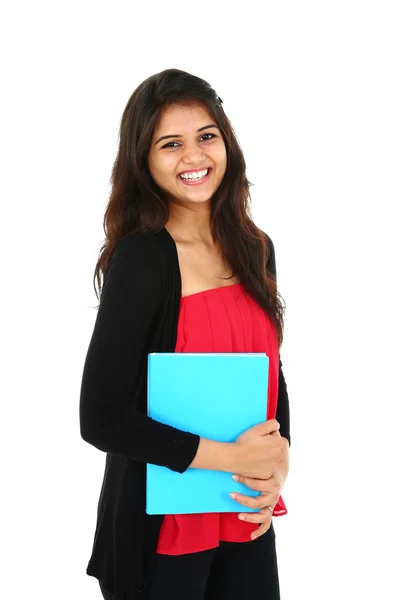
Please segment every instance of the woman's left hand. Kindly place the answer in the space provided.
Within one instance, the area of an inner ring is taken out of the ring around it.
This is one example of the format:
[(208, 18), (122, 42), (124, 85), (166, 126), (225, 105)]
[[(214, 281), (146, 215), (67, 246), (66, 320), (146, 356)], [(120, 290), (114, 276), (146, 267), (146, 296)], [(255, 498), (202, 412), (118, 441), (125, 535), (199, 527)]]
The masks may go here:
[(270, 527), (272, 519), (272, 513), (268, 506), (273, 510), (280, 496), (284, 481), (276, 472), (268, 479), (254, 479), (236, 474), (232, 478), (253, 490), (261, 492), (259, 496), (255, 497), (247, 496), (237, 493), (233, 493), (229, 495), (237, 502), (252, 509), (262, 509), (258, 512), (254, 513), (240, 513), (237, 517), (243, 521), (260, 524), (260, 526), (256, 531), (252, 533), (251, 538), (254, 539), (264, 534)]

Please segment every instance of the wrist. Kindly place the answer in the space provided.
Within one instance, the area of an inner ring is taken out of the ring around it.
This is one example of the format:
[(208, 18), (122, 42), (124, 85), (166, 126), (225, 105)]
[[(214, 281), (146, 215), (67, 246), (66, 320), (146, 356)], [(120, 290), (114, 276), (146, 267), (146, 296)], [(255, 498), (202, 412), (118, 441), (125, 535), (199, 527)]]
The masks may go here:
[(225, 472), (236, 473), (240, 472), (241, 458), (242, 449), (240, 445), (236, 443), (221, 443), (221, 461), (220, 470)]
[(228, 472), (235, 472), (240, 464), (239, 456), (240, 454), (240, 449), (237, 443), (219, 442), (203, 438), (201, 438), (196, 456), (192, 462), (189, 468), (195, 468)]

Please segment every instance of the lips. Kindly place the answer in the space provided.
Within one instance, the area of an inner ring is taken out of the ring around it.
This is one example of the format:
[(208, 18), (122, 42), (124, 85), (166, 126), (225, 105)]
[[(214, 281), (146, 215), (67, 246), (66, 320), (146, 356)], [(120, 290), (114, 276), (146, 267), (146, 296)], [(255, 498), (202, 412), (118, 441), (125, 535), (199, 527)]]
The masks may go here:
[[(198, 180), (194, 179), (188, 179), (186, 180), (182, 179), (178, 174), (177, 178), (183, 185), (190, 186), (198, 186), (203, 184), (208, 181), (210, 177), (212, 172), (212, 168), (208, 168), (208, 173), (202, 178)], [(201, 170), (199, 171), (203, 170), (205, 169), (199, 169)]]

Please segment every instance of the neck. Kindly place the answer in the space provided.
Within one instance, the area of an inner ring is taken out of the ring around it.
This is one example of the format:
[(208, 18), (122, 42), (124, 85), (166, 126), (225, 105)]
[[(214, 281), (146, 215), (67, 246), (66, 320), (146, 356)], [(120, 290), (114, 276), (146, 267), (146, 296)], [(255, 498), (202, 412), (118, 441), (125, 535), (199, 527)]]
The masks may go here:
[(169, 217), (165, 226), (168, 231), (176, 241), (185, 242), (200, 242), (209, 245), (215, 245), (211, 233), (210, 218), (210, 212), (209, 205), (204, 203), (196, 205), (192, 204), (190, 207), (178, 205), (171, 202), (169, 205)]

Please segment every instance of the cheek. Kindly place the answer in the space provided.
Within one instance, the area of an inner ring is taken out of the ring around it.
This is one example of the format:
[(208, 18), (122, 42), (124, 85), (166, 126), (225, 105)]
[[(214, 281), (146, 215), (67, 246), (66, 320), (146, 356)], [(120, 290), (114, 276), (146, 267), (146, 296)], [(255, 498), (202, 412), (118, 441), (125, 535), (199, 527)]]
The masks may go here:
[(175, 157), (171, 154), (167, 155), (165, 155), (161, 165), (162, 172), (167, 175), (170, 176), (171, 174), (174, 175), (177, 167), (177, 158)]
[(215, 162), (218, 166), (218, 173), (221, 179), (222, 179), (226, 171), (227, 165), (227, 158), (226, 153), (223, 149), (219, 154), (218, 157), (215, 158)]
[(225, 171), (226, 168), (227, 158), (226, 150), (224, 146), (215, 149), (214, 158), (215, 163), (219, 166), (221, 170)]
[(171, 175), (174, 175), (174, 165), (172, 160), (167, 157), (162, 161), (157, 161), (149, 162), (150, 172), (154, 180), (158, 183), (165, 183), (166, 179), (171, 177)]

